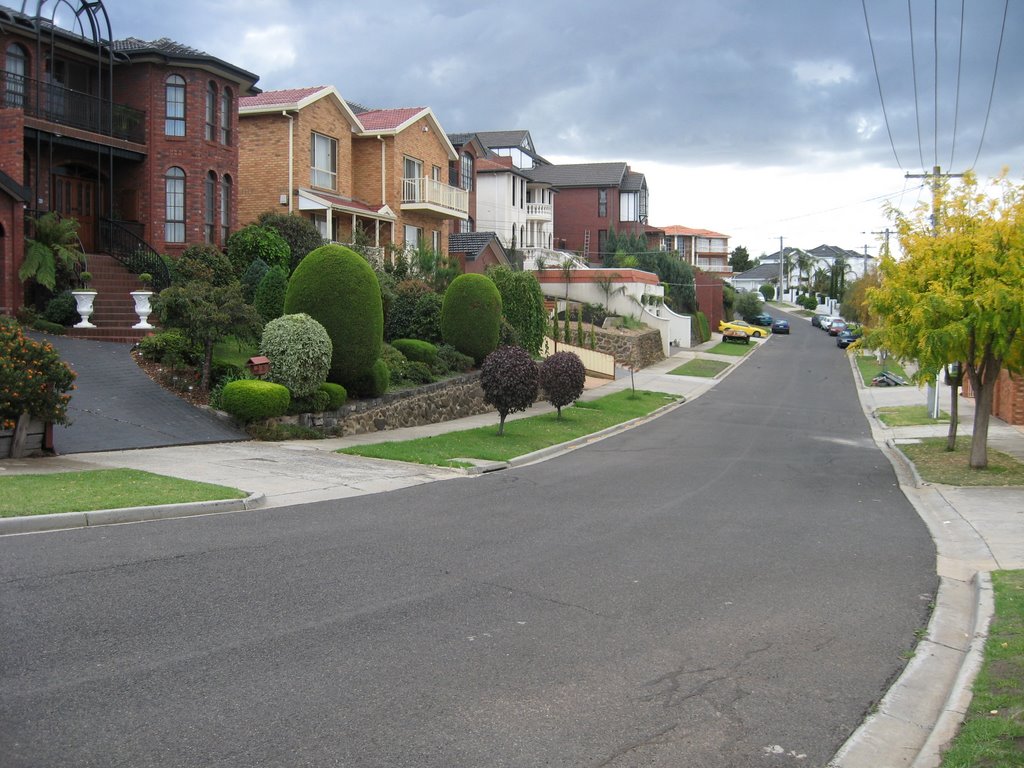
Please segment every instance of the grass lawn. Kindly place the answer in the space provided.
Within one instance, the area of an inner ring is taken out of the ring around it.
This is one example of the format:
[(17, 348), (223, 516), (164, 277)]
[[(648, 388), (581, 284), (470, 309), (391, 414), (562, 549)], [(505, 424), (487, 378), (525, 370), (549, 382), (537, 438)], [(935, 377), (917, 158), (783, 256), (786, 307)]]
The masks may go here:
[(992, 572), (995, 610), (985, 647), (983, 665), (973, 686), (974, 695), (960, 731), (949, 750), (944, 753), (942, 768), (1005, 768), (1024, 765), (1024, 570)]
[(939, 419), (934, 419), (930, 417), (927, 406), (923, 405), (913, 405), (909, 406), (898, 406), (878, 408), (877, 415), (881, 422), (890, 427), (895, 427), (925, 425), (949, 423), (949, 413), (941, 410)]
[(579, 402), (574, 406), (562, 409), (562, 418), (558, 419), (554, 412), (506, 422), (503, 436), (497, 436), (498, 416), (494, 413), (494, 425), (406, 441), (387, 442), (341, 449), (341, 453), (416, 463), (455, 467), (471, 465), (452, 459), (465, 458), (495, 461), (504, 461), (596, 432), (611, 426), (643, 416), (679, 398), (674, 395), (638, 390), (625, 390), (591, 401)]
[(244, 498), (247, 494), (234, 488), (190, 481), (129, 469), (109, 469), (102, 470), (0, 477), (0, 517), (9, 517), (189, 502)]
[(694, 359), (685, 363), (668, 373), (675, 375), (706, 377), (714, 377), (729, 367), (730, 363), (715, 360), (703, 359)]
[[(866, 386), (870, 386), (872, 379), (882, 372), (882, 366), (873, 355), (857, 355), (856, 360), (857, 366), (860, 372), (863, 382)], [(909, 381), (910, 377), (906, 373), (902, 366), (897, 362), (893, 360), (888, 360), (885, 366), (886, 370)]]
[(726, 355), (740, 357), (744, 355), (756, 346), (756, 342), (752, 341), (748, 344), (744, 344), (733, 342), (723, 342), (706, 351), (710, 354)]
[(213, 360), (220, 363), (233, 365), (244, 369), (250, 357), (258, 354), (258, 345), (240, 342), (234, 337), (229, 337), (214, 344)]
[(914, 464), (919, 474), (925, 481), (958, 486), (1013, 486), (1024, 485), (1024, 464), (1013, 457), (1000, 451), (988, 450), (988, 467), (983, 470), (969, 468), (970, 437), (958, 437), (955, 452), (945, 451), (946, 437), (922, 439), (921, 443), (899, 444), (899, 448)]

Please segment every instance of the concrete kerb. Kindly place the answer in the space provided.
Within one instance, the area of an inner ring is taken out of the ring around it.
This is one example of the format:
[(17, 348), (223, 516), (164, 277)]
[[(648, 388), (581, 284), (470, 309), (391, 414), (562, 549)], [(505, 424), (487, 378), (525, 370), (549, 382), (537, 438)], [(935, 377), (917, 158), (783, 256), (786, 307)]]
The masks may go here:
[(955, 543), (963, 546), (965, 537), (987, 551), (979, 535), (933, 487), (923, 481), (914, 466), (878, 422), (865, 395), (867, 391), (851, 354), (851, 368), (858, 386), (858, 393), (876, 442), (895, 470), (901, 489), (928, 527), (936, 546), (939, 587), (925, 637), (916, 646), (913, 658), (879, 703), (877, 710), (864, 720), (827, 765), (831, 768), (874, 768), (881, 765), (903, 765), (912, 768), (935, 768), (941, 763), (941, 751), (956, 734), (971, 698), (971, 686), (981, 664), (988, 627), (994, 608), (989, 574), (969, 567), (965, 572), (963, 560), (952, 556)]
[(145, 506), (111, 509), (0, 518), (0, 535), (24, 534), (66, 529), (169, 519), (256, 509), (265, 503), (264, 493), (253, 493), (244, 498)]

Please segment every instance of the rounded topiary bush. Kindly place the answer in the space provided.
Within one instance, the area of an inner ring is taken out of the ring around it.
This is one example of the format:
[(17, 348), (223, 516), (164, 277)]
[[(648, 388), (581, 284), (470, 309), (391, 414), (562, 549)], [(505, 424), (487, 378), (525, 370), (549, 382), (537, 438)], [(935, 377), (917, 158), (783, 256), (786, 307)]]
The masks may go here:
[(347, 389), (357, 398), (374, 398), (379, 397), (385, 393), (390, 385), (390, 371), (384, 360), (378, 359), (369, 370), (357, 379)]
[(282, 316), (269, 322), (264, 328), (259, 348), (260, 354), (270, 358), (271, 364), (268, 380), (286, 386), (294, 397), (308, 397), (314, 394), (326, 380), (331, 360), (332, 347), (330, 338), (322, 325), (306, 313)]
[(341, 385), (328, 382), (324, 382), (319, 389), (328, 395), (328, 402), (326, 410), (337, 410), (344, 406), (347, 401), (348, 395), (346, 389)]
[(539, 366), (539, 383), (550, 403), (556, 407), (559, 419), (561, 416), (561, 408), (576, 401), (584, 391), (586, 370), (579, 356), (574, 353), (564, 351), (555, 353), (544, 360)]
[(526, 410), (533, 404), (537, 397), (539, 377), (538, 367), (530, 355), (521, 347), (503, 346), (490, 353), (482, 363), (480, 381), (486, 403), (494, 406), (499, 413), (500, 419), (498, 434), (502, 436), (506, 417), (510, 413)]
[(287, 272), (290, 267), (290, 246), (276, 230), (256, 224), (251, 224), (236, 231), (229, 236), (226, 245), (226, 252), (236, 276), (241, 277), (252, 262), (258, 258), (263, 260), (269, 267), (280, 266)]
[(79, 318), (76, 302), (70, 292), (63, 292), (53, 297), (47, 304), (42, 316), (44, 320), (61, 326), (72, 325), (78, 322)]
[(483, 275), (468, 273), (459, 276), (451, 283), (444, 295), (441, 313), (441, 330), (444, 341), (470, 357), (479, 365), (498, 346), (502, 314), (501, 296), (493, 281)]
[(332, 357), (327, 380), (343, 385), (352, 392), (350, 384), (368, 373), (379, 357), (383, 338), (383, 312), (380, 288), (374, 271), (363, 257), (348, 248), (331, 244), (313, 250), (298, 265), (290, 278), (285, 298), (284, 310), (286, 314), (306, 313), (323, 325), (332, 343)]
[(437, 358), (437, 347), (429, 342), (423, 341), (416, 339), (397, 339), (391, 342), (392, 346), (399, 351), (410, 361), (424, 363), (429, 366), (433, 366), (436, 362)]
[(282, 385), (267, 381), (257, 380), (237, 380), (225, 384), (221, 393), (221, 407), (234, 417), (246, 423), (284, 415), (288, 410), (290, 403), (290, 395), (288, 389)]

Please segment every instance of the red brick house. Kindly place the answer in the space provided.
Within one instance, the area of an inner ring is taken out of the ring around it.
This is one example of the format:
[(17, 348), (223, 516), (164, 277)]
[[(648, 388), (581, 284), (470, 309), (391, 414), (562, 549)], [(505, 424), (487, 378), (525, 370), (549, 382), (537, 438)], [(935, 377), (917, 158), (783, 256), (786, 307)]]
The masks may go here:
[(557, 165), (538, 165), (526, 172), (533, 182), (548, 185), (559, 192), (554, 197), (554, 248), (578, 252), (591, 263), (602, 263), (609, 231), (613, 230), (619, 234), (635, 234), (646, 238), (647, 230), (649, 194), (645, 176), (630, 169), (629, 165), (623, 162)]
[(704, 229), (697, 229), (676, 225), (663, 227), (664, 236), (662, 243), (662, 250), (678, 252), (683, 261), (706, 272), (718, 274), (724, 277), (732, 276), (732, 269), (729, 263), (729, 236), (724, 234)]
[[(129, 271), (154, 273), (156, 287), (167, 272), (157, 254), (177, 255), (191, 243), (223, 244), (237, 222), (237, 99), (255, 92), (257, 76), (210, 55), (165, 38), (152, 42), (131, 38), (113, 41), (108, 13), (100, 0), (41, 0), (34, 16), (0, 6), (0, 42), (5, 60), (0, 87), (0, 171), (22, 192), (0, 183), (0, 312), (12, 312), (24, 302), (23, 286), (16, 276), (24, 254), (24, 223), (49, 210), (78, 221), (83, 249), (90, 255), (108, 254), (123, 262)], [(62, 29), (54, 22), (58, 8), (72, 11), (73, 29)]]

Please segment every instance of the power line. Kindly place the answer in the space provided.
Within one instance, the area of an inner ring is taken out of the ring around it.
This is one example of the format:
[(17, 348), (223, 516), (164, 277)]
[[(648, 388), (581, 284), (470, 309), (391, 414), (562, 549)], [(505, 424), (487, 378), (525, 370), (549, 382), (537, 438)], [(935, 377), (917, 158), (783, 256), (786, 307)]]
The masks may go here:
[(1009, 0), (1005, 0), (1001, 31), (997, 50), (992, 84), (981, 138), (975, 160), (971, 167), (973, 169), (976, 165), (980, 156), (986, 133), (992, 106), (999, 66), (1000, 57), (1005, 31)]
[(960, 30), (959, 39), (959, 49), (958, 53), (954, 116), (951, 152), (950, 167), (954, 166), (955, 151), (958, 125), (960, 91), (963, 55), (964, 24), (965, 6), (965, 0), (961, 0)]
[(934, 144), (933, 165), (938, 166), (938, 139), (939, 117), (938, 88), (939, 75), (938, 12), (938, 0), (933, 0), (933, 7), (934, 11), (933, 16), (934, 84)]
[(900, 160), (894, 143), (891, 129), (887, 114), (884, 97), (881, 85), (878, 67), (866, 5), (866, 0), (862, 0), (862, 5), (867, 33), (872, 59), (884, 120), (893, 154), (898, 166), (903, 170), (903, 166)]
[(918, 91), (918, 81), (916, 69), (916, 56), (914, 40), (914, 31), (912, 9), (912, 0), (907, 0), (912, 64), (912, 69), (917, 137), (921, 167), (924, 168), (923, 153), (923, 145), (921, 137), (920, 118), (920, 105)]

